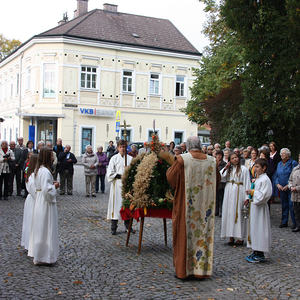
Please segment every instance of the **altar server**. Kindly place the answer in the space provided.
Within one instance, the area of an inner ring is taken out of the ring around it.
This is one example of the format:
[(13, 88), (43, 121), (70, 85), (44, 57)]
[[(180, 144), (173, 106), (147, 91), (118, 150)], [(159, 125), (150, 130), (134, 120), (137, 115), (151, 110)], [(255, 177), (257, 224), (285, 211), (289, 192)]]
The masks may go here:
[(251, 263), (263, 262), (265, 259), (264, 252), (270, 252), (271, 240), (271, 231), (269, 210), (268, 205), (268, 201), (272, 195), (272, 184), (269, 178), (265, 172), (266, 172), (268, 165), (267, 160), (263, 159), (256, 159), (254, 167), (255, 167), (256, 177), (254, 188), (245, 192), (252, 197), (249, 204), (249, 200), (245, 200), (245, 205), (249, 205), (249, 214), (248, 237), (247, 246), (253, 250), (252, 254), (246, 257), (246, 260)]
[[(220, 172), (222, 179), (226, 181), (223, 203), (222, 211), (222, 215), (221, 238), (229, 237), (230, 239), (228, 244), (233, 246), (234, 245), (238, 246), (243, 245), (243, 240), (246, 235), (246, 223), (242, 216), (241, 211), (245, 201), (248, 197), (245, 191), (250, 189), (250, 181), (249, 170), (245, 166), (241, 166), (239, 156), (235, 153), (231, 153), (229, 156), (229, 161), (225, 167)], [(234, 239), (237, 239), (236, 243)]]
[(57, 260), (59, 250), (58, 227), (58, 221), (56, 201), (56, 190), (59, 186), (59, 182), (53, 182), (53, 178), (51, 172), (51, 167), (53, 160), (52, 149), (46, 148), (41, 148), (38, 157), (37, 167), (35, 173), (36, 200), (33, 214), (32, 227), (30, 237), (28, 255), (32, 257), (35, 265), (44, 264), (54, 264)]
[(22, 233), (21, 244), (26, 250), (28, 250), (30, 234), (31, 230), (32, 218), (35, 200), (36, 191), (35, 184), (35, 176), (34, 171), (36, 167), (38, 156), (37, 154), (33, 154), (33, 152), (29, 152), (30, 157), (29, 159), (29, 163), (25, 170), (26, 182), (25, 180), (26, 188), (27, 192), (28, 190), (28, 194), (26, 198), (24, 206), (23, 221)]
[[(111, 182), (109, 199), (107, 217), (108, 220), (111, 220), (111, 231), (112, 235), (116, 234), (118, 224), (118, 220), (120, 217), (120, 210), (122, 206), (122, 197), (121, 193), (122, 189), (122, 182), (121, 177), (124, 171), (125, 167), (125, 154), (127, 157), (127, 165), (129, 165), (132, 159), (132, 157), (126, 154), (126, 142), (123, 140), (119, 140), (117, 146), (118, 154), (111, 157), (107, 170), (107, 176), (108, 182)], [(125, 221), (125, 226), (128, 230), (128, 222)]]

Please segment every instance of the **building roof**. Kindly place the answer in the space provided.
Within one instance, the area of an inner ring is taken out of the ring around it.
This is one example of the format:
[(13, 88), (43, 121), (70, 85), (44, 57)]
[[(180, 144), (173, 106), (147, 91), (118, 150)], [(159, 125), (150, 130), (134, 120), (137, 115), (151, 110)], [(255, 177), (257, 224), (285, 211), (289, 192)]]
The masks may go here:
[(201, 55), (198, 51), (183, 35), (169, 20), (117, 12), (113, 12), (106, 10), (95, 9), (68, 22), (37, 35), (36, 37), (70, 37), (104, 42), (131, 46), (176, 52), (197, 55)]

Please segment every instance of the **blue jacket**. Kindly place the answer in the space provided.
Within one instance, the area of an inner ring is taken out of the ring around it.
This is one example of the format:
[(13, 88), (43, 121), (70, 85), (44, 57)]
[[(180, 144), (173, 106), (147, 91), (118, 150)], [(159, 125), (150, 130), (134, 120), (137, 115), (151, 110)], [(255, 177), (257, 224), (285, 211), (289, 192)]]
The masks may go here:
[(296, 160), (290, 159), (284, 165), (282, 161), (278, 162), (274, 183), (275, 181), (275, 185), (279, 184), (284, 187), (285, 186), (288, 184), (288, 181), (291, 173), (294, 167), (295, 167), (299, 164), (295, 161)]

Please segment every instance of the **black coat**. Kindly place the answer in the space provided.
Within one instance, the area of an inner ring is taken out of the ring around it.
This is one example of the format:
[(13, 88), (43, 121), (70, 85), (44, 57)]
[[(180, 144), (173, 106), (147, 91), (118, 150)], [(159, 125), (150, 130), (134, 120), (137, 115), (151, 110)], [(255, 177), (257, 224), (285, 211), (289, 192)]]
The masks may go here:
[[(77, 160), (74, 154), (70, 152), (60, 152), (58, 158), (58, 163), (59, 161), (58, 168), (58, 172), (60, 172), (60, 173), (66, 170), (67, 170), (72, 174), (74, 173), (74, 169), (73, 165), (77, 163)], [(68, 159), (71, 159), (73, 161), (69, 162), (68, 162)], [(67, 157), (68, 154), (70, 154), (70, 157), (68, 158)]]

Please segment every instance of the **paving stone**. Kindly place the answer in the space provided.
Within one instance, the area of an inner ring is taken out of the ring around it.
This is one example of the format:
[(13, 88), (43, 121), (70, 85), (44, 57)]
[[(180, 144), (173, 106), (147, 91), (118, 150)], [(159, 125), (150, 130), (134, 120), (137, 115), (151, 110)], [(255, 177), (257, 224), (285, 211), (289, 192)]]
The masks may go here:
[(57, 196), (59, 219), (60, 253), (58, 261), (53, 267), (35, 266), (20, 245), (24, 201), (19, 197), (11, 197), (9, 201), (0, 201), (0, 299), (163, 299), (277, 299), (300, 299), (300, 234), (291, 232), (290, 228), (279, 229), (281, 210), (280, 204), (272, 204), (271, 217), (273, 239), (271, 256), (265, 264), (249, 264), (243, 259), (251, 251), (245, 247), (235, 248), (227, 246), (225, 241), (220, 239), (220, 218), (216, 218), (214, 273), (211, 279), (196, 281), (182, 281), (174, 278), (172, 255), (172, 230), (171, 221), (167, 220), (168, 236), (168, 247), (164, 245), (162, 219), (146, 219), (141, 256), (137, 255), (138, 234), (139, 224), (133, 223), (137, 233), (131, 236), (130, 247), (125, 247), (126, 236), (122, 222), (119, 223), (117, 236), (110, 235), (110, 223), (105, 219), (108, 199), (108, 186), (105, 194), (97, 194), (96, 198), (85, 198), (83, 166), (76, 166), (75, 171), (73, 196)]

